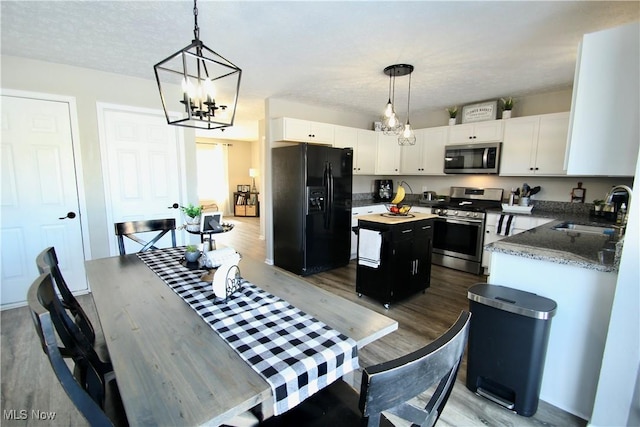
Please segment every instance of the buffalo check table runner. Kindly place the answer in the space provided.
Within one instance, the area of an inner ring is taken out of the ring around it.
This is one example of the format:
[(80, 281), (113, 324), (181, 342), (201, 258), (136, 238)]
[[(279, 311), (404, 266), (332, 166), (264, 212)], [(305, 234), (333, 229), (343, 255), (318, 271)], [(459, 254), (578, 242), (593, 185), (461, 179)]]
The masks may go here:
[(185, 248), (169, 248), (139, 253), (138, 257), (193, 309), (258, 373), (271, 385), (274, 398), (274, 414), (278, 415), (294, 407), (305, 399), (358, 367), (356, 342), (307, 314), (249, 282), (244, 282), (225, 304), (215, 297), (210, 283), (200, 281), (201, 271), (192, 271), (180, 264)]

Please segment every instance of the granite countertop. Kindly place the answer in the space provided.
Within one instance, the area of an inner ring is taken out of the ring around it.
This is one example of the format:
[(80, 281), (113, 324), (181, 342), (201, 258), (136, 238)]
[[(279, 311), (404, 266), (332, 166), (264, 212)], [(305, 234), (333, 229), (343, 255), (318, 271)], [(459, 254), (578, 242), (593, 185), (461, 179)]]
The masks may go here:
[(597, 225), (591, 221), (581, 221), (575, 217), (553, 221), (517, 235), (511, 236), (485, 246), (486, 251), (502, 253), (540, 260), (563, 264), (605, 272), (617, 272), (622, 241), (618, 233), (611, 235), (587, 233), (574, 231), (566, 231), (554, 230), (553, 227), (568, 220), (577, 223), (588, 225)]

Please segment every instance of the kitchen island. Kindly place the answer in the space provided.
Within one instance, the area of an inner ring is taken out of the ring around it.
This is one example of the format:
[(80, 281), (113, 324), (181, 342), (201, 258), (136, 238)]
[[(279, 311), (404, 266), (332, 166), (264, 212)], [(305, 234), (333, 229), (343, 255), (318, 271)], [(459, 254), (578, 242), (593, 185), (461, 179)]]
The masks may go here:
[(556, 314), (552, 321), (540, 395), (543, 400), (587, 420), (591, 417), (608, 328), (617, 277), (617, 253), (622, 245), (617, 234), (609, 235), (554, 229), (565, 221), (554, 221), (528, 231), (487, 245), (485, 249), (491, 252), (491, 272), (488, 283), (531, 292), (554, 300), (558, 306)]
[(403, 299), (420, 291), (424, 292), (430, 284), (433, 231), (433, 219), (437, 215), (411, 212), (407, 215), (377, 214), (358, 216), (358, 258), (356, 278), (356, 291), (359, 296), (366, 295), (379, 300), (388, 309), (391, 303)]

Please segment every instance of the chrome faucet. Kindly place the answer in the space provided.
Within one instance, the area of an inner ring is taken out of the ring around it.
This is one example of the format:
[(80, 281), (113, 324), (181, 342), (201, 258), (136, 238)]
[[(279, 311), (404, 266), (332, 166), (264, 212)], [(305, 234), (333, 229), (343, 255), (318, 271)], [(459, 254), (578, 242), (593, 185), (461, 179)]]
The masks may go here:
[(605, 204), (609, 205), (612, 201), (614, 195), (617, 190), (624, 190), (628, 193), (627, 209), (630, 207), (631, 203), (632, 192), (631, 188), (625, 185), (617, 185), (613, 187), (612, 187), (607, 194), (605, 200)]

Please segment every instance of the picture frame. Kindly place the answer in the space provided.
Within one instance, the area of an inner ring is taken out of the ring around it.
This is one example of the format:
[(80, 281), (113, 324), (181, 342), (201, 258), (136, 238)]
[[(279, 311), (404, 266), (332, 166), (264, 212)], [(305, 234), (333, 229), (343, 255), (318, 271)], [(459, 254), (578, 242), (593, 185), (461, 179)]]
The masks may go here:
[(220, 211), (210, 211), (208, 212), (204, 212), (201, 214), (200, 229), (200, 233), (214, 233), (223, 231), (222, 223), (223, 219), (223, 213)]
[(493, 101), (489, 101), (467, 105), (462, 107), (462, 117), (461, 124), (493, 120), (497, 120), (498, 100)]
[(242, 190), (240, 191), (245, 192), (250, 192), (250, 187), (251, 189), (250, 185), (242, 185)]
[(237, 192), (243, 192), (243, 187), (245, 186), (241, 185), (237, 185)]

